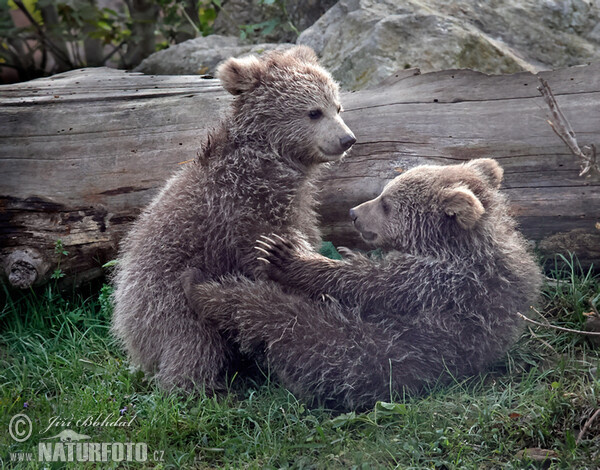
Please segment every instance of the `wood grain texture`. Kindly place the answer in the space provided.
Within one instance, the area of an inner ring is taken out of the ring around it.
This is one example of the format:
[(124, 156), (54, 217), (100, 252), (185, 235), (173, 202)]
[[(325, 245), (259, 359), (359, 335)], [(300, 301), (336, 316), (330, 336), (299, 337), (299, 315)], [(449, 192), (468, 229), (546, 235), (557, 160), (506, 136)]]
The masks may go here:
[[(84, 69), (21, 84), (0, 86), (0, 254), (5, 276), (24, 282), (32, 274), (22, 266), (31, 259), (37, 272), (36, 283), (44, 283), (59, 263), (67, 282), (78, 282), (102, 275), (102, 264), (115, 257), (119, 241), (139, 212), (182, 162), (194, 158), (208, 129), (222, 117), (231, 99), (216, 81), (194, 76), (148, 76), (100, 68)], [(537, 243), (545, 254), (574, 250), (585, 265), (600, 261), (600, 178), (579, 178), (579, 163), (546, 123), (546, 107), (537, 89), (537, 77), (527, 73), (495, 77), (465, 70), (416, 75), (414, 71), (402, 71), (374, 89), (344, 94), (344, 118), (359, 140), (348, 156), (325, 171), (320, 193), (324, 237), (338, 245), (364, 248), (346, 217), (349, 208), (376, 195), (384, 184), (400, 172), (422, 163), (449, 164), (483, 156), (497, 158), (505, 170), (504, 186), (524, 233)], [(600, 64), (543, 73), (582, 144), (600, 144)], [(54, 253), (55, 240), (61, 239), (69, 255), (63, 257)]]

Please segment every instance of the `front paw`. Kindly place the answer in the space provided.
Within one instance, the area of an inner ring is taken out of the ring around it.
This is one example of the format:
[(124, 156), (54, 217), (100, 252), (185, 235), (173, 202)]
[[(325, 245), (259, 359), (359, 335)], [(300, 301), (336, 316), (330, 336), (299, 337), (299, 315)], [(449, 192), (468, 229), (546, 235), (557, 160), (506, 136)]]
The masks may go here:
[(261, 236), (256, 242), (255, 249), (258, 255), (257, 259), (261, 264), (261, 270), (269, 279), (281, 282), (285, 279), (285, 275), (286, 271), (298, 256), (298, 252), (295, 246), (287, 240), (276, 234), (271, 234), (268, 236)]

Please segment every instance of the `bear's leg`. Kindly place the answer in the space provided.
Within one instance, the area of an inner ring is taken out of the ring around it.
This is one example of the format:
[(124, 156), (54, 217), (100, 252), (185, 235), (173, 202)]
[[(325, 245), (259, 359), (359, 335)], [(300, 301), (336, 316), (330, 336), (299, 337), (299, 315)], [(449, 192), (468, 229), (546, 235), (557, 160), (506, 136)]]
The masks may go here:
[(392, 319), (378, 323), (362, 321), (353, 311), (344, 310), (335, 302), (313, 301), (297, 295), (285, 293), (277, 284), (268, 282), (253, 282), (241, 279), (226, 281), (222, 284), (211, 282), (194, 285), (188, 295), (199, 316), (216, 323), (218, 328), (229, 332), (239, 344), (242, 351), (249, 354), (263, 350), (273, 371), (284, 385), (293, 392), (307, 399), (315, 399), (328, 406), (346, 409), (370, 407), (378, 400), (387, 400), (404, 391), (417, 391), (428, 382), (433, 382), (445, 370), (437, 349), (447, 347), (439, 341), (435, 341), (419, 328)]
[(219, 391), (225, 388), (224, 380), (233, 356), (237, 359), (237, 346), (225, 340), (214, 325), (209, 325), (195, 314), (187, 301), (178, 279), (167, 282), (159, 283), (149, 275), (135, 276), (131, 275), (121, 281), (113, 322), (113, 334), (122, 341), (132, 364), (155, 376), (159, 384), (166, 389), (178, 387), (191, 392), (194, 388), (205, 389), (210, 393)]
[(208, 394), (218, 393), (225, 390), (225, 380), (230, 363), (235, 355), (234, 346), (228, 344), (224, 337), (214, 327), (187, 310), (178, 315), (177, 325), (170, 329), (166, 343), (163, 347), (156, 375), (156, 379), (162, 387), (168, 390), (179, 388), (189, 391), (204, 389)]

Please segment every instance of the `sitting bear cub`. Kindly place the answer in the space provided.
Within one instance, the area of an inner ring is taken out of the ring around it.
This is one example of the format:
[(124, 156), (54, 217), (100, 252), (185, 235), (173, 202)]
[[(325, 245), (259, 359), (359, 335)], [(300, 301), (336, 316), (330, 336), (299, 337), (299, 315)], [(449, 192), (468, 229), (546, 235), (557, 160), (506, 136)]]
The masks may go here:
[(257, 249), (270, 281), (251, 281), (228, 276), (220, 282), (201, 282), (189, 275), (185, 280), (187, 297), (200, 316), (214, 322), (248, 353), (266, 357), (272, 371), (285, 386), (302, 397), (342, 409), (369, 408), (377, 400), (391, 399), (390, 394), (422, 392), (429, 384), (474, 374), (500, 358), (518, 337), (522, 326), (516, 312), (524, 312), (537, 298), (541, 284), (541, 272), (508, 212), (507, 202), (498, 189), (504, 172), (493, 159), (478, 159), (462, 165), (416, 167), (395, 178), (384, 189), (381, 195), (350, 210), (350, 215), (361, 236), (387, 253), (380, 261), (353, 254), (341, 261), (328, 259), (314, 252), (307, 244), (291, 243), (275, 234), (258, 242)]
[(114, 310), (112, 330), (127, 352), (131, 363), (154, 376), (162, 388), (205, 389), (209, 394), (226, 389), (226, 378), (234, 374), (243, 358), (236, 346), (189, 307), (180, 281), (181, 273), (188, 269), (196, 269), (207, 279), (216, 279), (227, 274), (253, 277), (260, 263), (255, 256), (254, 244), (257, 237), (276, 231), (295, 243), (320, 244), (314, 186), (323, 165), (340, 159), (357, 139), (342, 119), (338, 86), (327, 71), (320, 66), (314, 51), (304, 46), (298, 46), (283, 52), (273, 51), (258, 57), (230, 58), (220, 65), (217, 74), (224, 88), (236, 97), (227, 116), (209, 134), (197, 160), (180, 169), (142, 213), (122, 244), (115, 276)]

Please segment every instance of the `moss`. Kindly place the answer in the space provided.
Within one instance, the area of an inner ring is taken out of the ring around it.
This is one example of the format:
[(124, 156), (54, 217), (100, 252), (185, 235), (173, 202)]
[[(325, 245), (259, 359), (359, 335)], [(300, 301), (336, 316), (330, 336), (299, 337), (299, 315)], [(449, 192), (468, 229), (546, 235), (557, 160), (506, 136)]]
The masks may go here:
[(491, 44), (480, 37), (475, 35), (469, 35), (464, 42), (461, 50), (457, 56), (456, 61), (459, 67), (472, 69), (487, 73), (515, 73), (523, 70), (521, 66), (511, 58), (505, 55)]

